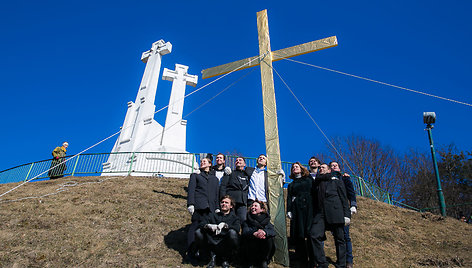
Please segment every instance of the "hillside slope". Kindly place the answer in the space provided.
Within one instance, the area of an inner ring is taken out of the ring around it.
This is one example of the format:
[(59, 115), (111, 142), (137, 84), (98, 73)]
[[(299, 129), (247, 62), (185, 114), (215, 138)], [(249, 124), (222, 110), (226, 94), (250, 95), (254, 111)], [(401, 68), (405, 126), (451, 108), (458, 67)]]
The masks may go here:
[[(58, 180), (29, 183), (4, 196), (0, 202), (0, 267), (193, 267), (181, 262), (186, 246), (186, 229), (191, 220), (186, 210), (186, 190), (187, 180), (179, 179), (128, 177), (67, 177)], [(451, 218), (444, 219), (432, 214), (422, 214), (359, 197), (359, 213), (354, 216), (351, 229), (356, 267), (472, 267), (472, 226)], [(332, 240), (326, 242), (327, 256), (335, 258)], [(5, 192), (18, 184), (1, 184), (0, 193)], [(18, 200), (11, 203), (4, 200)], [(281, 267), (272, 263), (271, 267)]]

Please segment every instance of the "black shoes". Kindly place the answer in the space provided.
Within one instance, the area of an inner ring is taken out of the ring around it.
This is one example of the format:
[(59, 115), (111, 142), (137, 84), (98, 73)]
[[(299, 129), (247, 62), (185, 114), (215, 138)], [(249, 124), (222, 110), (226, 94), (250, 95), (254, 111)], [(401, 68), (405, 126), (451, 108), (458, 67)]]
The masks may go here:
[(216, 255), (212, 253), (211, 254), (211, 259), (207, 266), (207, 268), (214, 268), (216, 264), (215, 259), (216, 259)]

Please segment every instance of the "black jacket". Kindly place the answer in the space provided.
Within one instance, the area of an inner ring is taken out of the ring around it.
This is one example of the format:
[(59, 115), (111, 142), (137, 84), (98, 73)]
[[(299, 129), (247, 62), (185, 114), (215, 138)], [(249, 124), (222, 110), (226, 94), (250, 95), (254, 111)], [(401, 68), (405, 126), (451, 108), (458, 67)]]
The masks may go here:
[(202, 171), (200, 174), (193, 173), (190, 177), (188, 187), (188, 193), (187, 206), (194, 205), (196, 210), (209, 208), (212, 213), (218, 206), (218, 180), (211, 170), (209, 173)]
[(340, 178), (336, 177), (336, 174), (328, 173), (330, 174), (321, 174), (317, 176), (315, 181), (313, 184), (312, 193), (314, 205), (314, 217), (313, 221), (316, 222), (322, 215), (328, 224), (344, 224), (344, 217), (350, 218), (350, 212), (344, 184)]
[(230, 195), (234, 199), (237, 204), (247, 205), (247, 200), (249, 185), (249, 180), (250, 178), (247, 173), (243, 170), (233, 170), (231, 174), (223, 176), (221, 181), (220, 188), (219, 192), (220, 198), (226, 195)]
[(312, 187), (313, 181), (311, 175), (310, 175), (299, 178), (295, 178), (288, 186), (287, 193), (287, 212), (292, 212), (291, 227), (291, 237), (298, 237), (303, 238), (308, 236), (311, 227), (313, 215)]
[[(238, 218), (232, 209), (230, 213), (226, 214), (226, 215), (221, 212), (215, 213), (211, 213), (204, 217), (200, 223), (200, 228), (205, 228), (203, 227), (207, 224), (219, 224), (223, 222), (227, 224), (228, 224), (228, 230), (232, 229), (239, 233), (240, 229), (240, 223), (239, 216)], [(225, 234), (224, 230), (221, 234), (221, 235), (225, 235)]]
[(250, 213), (249, 213), (245, 222), (243, 222), (242, 229), (242, 235), (245, 236), (252, 236), (254, 232), (255, 232), (260, 229), (261, 229), (266, 233), (266, 237), (275, 237), (276, 234), (274, 228), (273, 224), (270, 223), (270, 218), (269, 214), (265, 213), (261, 213), (261, 214), (256, 216)]
[(343, 175), (339, 172), (331, 172), (335, 174), (338, 178), (341, 177), (343, 182), (345, 186), (347, 198), (350, 203), (351, 208), (353, 206), (357, 207), (356, 194), (353, 184), (350, 178), (350, 176), (345, 176)]

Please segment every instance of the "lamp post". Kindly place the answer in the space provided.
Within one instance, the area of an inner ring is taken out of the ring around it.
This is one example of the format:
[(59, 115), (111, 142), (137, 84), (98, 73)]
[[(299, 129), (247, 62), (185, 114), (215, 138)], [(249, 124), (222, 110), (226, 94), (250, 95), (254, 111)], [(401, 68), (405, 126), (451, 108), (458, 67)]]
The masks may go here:
[(432, 133), (431, 129), (433, 128), (432, 124), (435, 123), (436, 116), (434, 112), (424, 112), (423, 114), (423, 118), (424, 122), (426, 125), (426, 130), (428, 133), (429, 140), (431, 151), (433, 163), (436, 179), (437, 186), (438, 200), (441, 213), (442, 216), (446, 216), (446, 207), (444, 197), (442, 191), (441, 182), (440, 180), (438, 167), (434, 148), (433, 144)]

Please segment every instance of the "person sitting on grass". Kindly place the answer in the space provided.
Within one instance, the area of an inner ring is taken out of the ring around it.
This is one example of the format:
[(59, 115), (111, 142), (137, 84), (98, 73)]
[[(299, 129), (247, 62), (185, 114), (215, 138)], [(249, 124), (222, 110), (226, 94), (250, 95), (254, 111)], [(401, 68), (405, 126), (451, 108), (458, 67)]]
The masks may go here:
[(275, 252), (274, 238), (276, 234), (274, 228), (273, 224), (270, 223), (270, 217), (267, 211), (265, 203), (261, 201), (255, 200), (252, 204), (246, 220), (243, 224), (242, 230), (243, 246), (245, 258), (250, 266), (255, 265), (266, 268)]
[(239, 245), (239, 239), (240, 221), (233, 210), (235, 204), (233, 199), (229, 195), (225, 195), (220, 200), (220, 211), (211, 213), (202, 219), (200, 223), (200, 228), (195, 233), (195, 241), (199, 249), (208, 250), (210, 253), (210, 261), (208, 264), (207, 268), (214, 268), (218, 257), (222, 262), (221, 266), (224, 268), (230, 267), (229, 264), (231, 257), (235, 255)]

